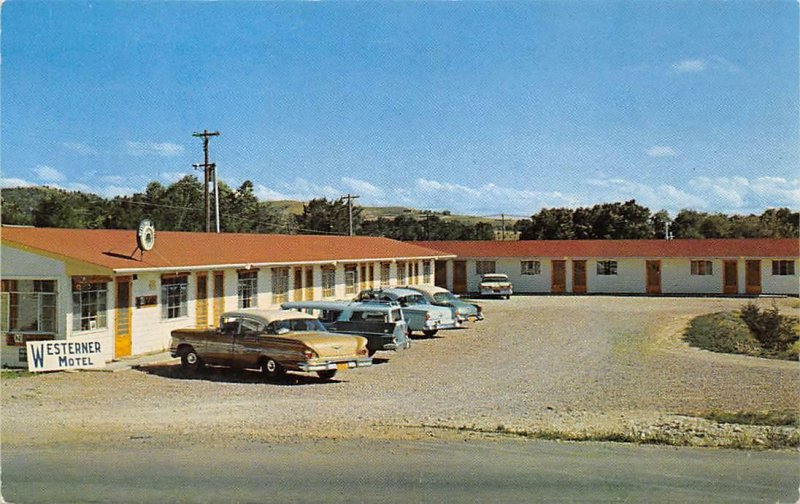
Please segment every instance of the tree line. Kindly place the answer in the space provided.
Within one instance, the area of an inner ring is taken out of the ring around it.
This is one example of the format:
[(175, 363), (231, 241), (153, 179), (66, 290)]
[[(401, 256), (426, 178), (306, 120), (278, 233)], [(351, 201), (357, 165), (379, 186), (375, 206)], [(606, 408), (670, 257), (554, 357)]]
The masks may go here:
[(787, 208), (767, 209), (760, 215), (728, 215), (720, 213), (708, 213), (685, 209), (679, 212), (671, 219), (667, 211), (661, 210), (654, 213), (649, 209), (631, 200), (623, 203), (598, 204), (591, 207), (543, 209), (529, 218), (517, 221), (514, 225), (520, 240), (591, 239), (665, 239), (667, 231), (675, 239), (730, 238), (797, 238), (800, 233), (800, 214)]
[[(632, 200), (627, 202), (599, 204), (591, 207), (543, 209), (529, 218), (517, 221), (513, 228), (520, 240), (574, 239), (664, 239), (668, 228), (674, 238), (721, 238), (798, 237), (800, 215), (786, 208), (768, 209), (760, 215), (730, 215), (682, 210), (672, 219), (665, 210), (654, 212)], [(143, 218), (151, 219), (158, 230), (201, 231), (205, 230), (204, 192), (203, 183), (194, 176), (187, 176), (170, 185), (150, 182), (144, 192), (107, 199), (94, 194), (41, 187), (6, 189), (0, 193), (3, 223), (47, 227), (135, 229)], [(274, 204), (257, 198), (252, 182), (246, 181), (235, 188), (219, 182), (220, 227), (223, 232), (348, 235), (350, 230), (350, 210), (345, 200), (316, 198), (304, 204), (302, 214), (296, 215)], [(494, 240), (498, 226), (485, 221), (473, 222), (448, 217), (450, 213), (402, 214), (392, 218), (382, 217), (367, 220), (360, 205), (352, 208), (352, 223), (354, 235), (383, 236), (400, 240)]]

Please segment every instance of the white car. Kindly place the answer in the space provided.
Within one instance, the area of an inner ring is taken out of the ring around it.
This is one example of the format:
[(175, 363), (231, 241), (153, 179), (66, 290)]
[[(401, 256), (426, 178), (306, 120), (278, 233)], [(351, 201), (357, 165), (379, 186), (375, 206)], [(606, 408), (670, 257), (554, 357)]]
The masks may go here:
[(482, 274), (479, 286), (481, 296), (497, 296), (504, 297), (508, 300), (513, 293), (513, 286), (506, 274), (490, 273), (492, 274)]

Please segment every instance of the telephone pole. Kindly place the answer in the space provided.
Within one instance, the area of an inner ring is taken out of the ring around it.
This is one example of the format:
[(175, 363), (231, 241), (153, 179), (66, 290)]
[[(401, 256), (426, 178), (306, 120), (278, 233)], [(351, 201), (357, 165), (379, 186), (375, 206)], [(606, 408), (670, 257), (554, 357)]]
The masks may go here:
[(216, 232), (220, 233), (219, 212), (219, 205), (217, 188), (216, 167), (215, 163), (209, 163), (209, 141), (211, 137), (220, 135), (219, 131), (211, 132), (205, 130), (201, 133), (196, 132), (191, 135), (195, 137), (203, 138), (204, 163), (191, 165), (196, 169), (203, 168), (204, 174), (204, 186), (205, 190), (204, 197), (206, 224), (206, 232), (211, 232), (211, 227), (210, 223), (211, 219), (210, 199), (209, 197), (210, 189), (210, 182), (213, 178), (215, 201), (215, 214)]
[(349, 221), (349, 235), (353, 237), (353, 216), (352, 211), (353, 209), (352, 200), (361, 197), (357, 195), (348, 194), (340, 199), (347, 199), (348, 203)]
[(505, 226), (505, 217), (504, 213), (501, 213), (501, 222), (502, 236), (501, 240), (505, 240), (506, 233)]

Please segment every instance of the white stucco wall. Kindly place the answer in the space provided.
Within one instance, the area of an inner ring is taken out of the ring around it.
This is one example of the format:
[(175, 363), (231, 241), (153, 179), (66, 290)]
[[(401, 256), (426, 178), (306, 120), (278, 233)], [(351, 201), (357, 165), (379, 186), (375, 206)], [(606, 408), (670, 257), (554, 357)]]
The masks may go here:
[[(772, 275), (772, 260), (781, 260), (778, 258), (761, 260), (761, 268), (762, 292), (766, 294), (784, 294), (796, 296), (800, 294), (800, 284), (799, 280), (800, 268), (800, 261), (794, 259), (794, 265), (795, 275)], [(783, 260), (792, 260), (785, 258)]]

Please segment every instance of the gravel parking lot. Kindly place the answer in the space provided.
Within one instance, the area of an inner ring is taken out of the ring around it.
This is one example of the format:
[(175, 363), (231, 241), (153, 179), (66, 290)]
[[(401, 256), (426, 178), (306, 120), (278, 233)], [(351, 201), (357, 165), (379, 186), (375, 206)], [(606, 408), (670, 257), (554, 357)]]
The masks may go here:
[[(296, 437), (321, 438), (422, 438), (442, 436), (485, 436), (490, 432), (583, 439), (622, 439), (706, 446), (766, 446), (771, 436), (798, 436), (797, 429), (718, 425), (691, 415), (708, 410), (790, 410), (796, 408), (800, 390), (798, 363), (712, 353), (691, 348), (680, 340), (680, 332), (693, 315), (741, 307), (743, 300), (707, 298), (583, 297), (516, 296), (509, 300), (482, 300), (487, 319), (460, 330), (445, 331), (431, 339), (415, 339), (410, 351), (376, 354), (376, 366), (341, 373), (330, 383), (299, 375), (285, 383), (265, 383), (257, 372), (213, 368), (197, 376), (185, 376), (176, 363), (118, 372), (69, 372), (2, 380), (2, 443), (15, 446), (73, 443), (140, 442), (177, 445), (184, 442), (223, 443), (233, 440), (264, 441)], [(778, 301), (789, 311), (791, 300)]]

